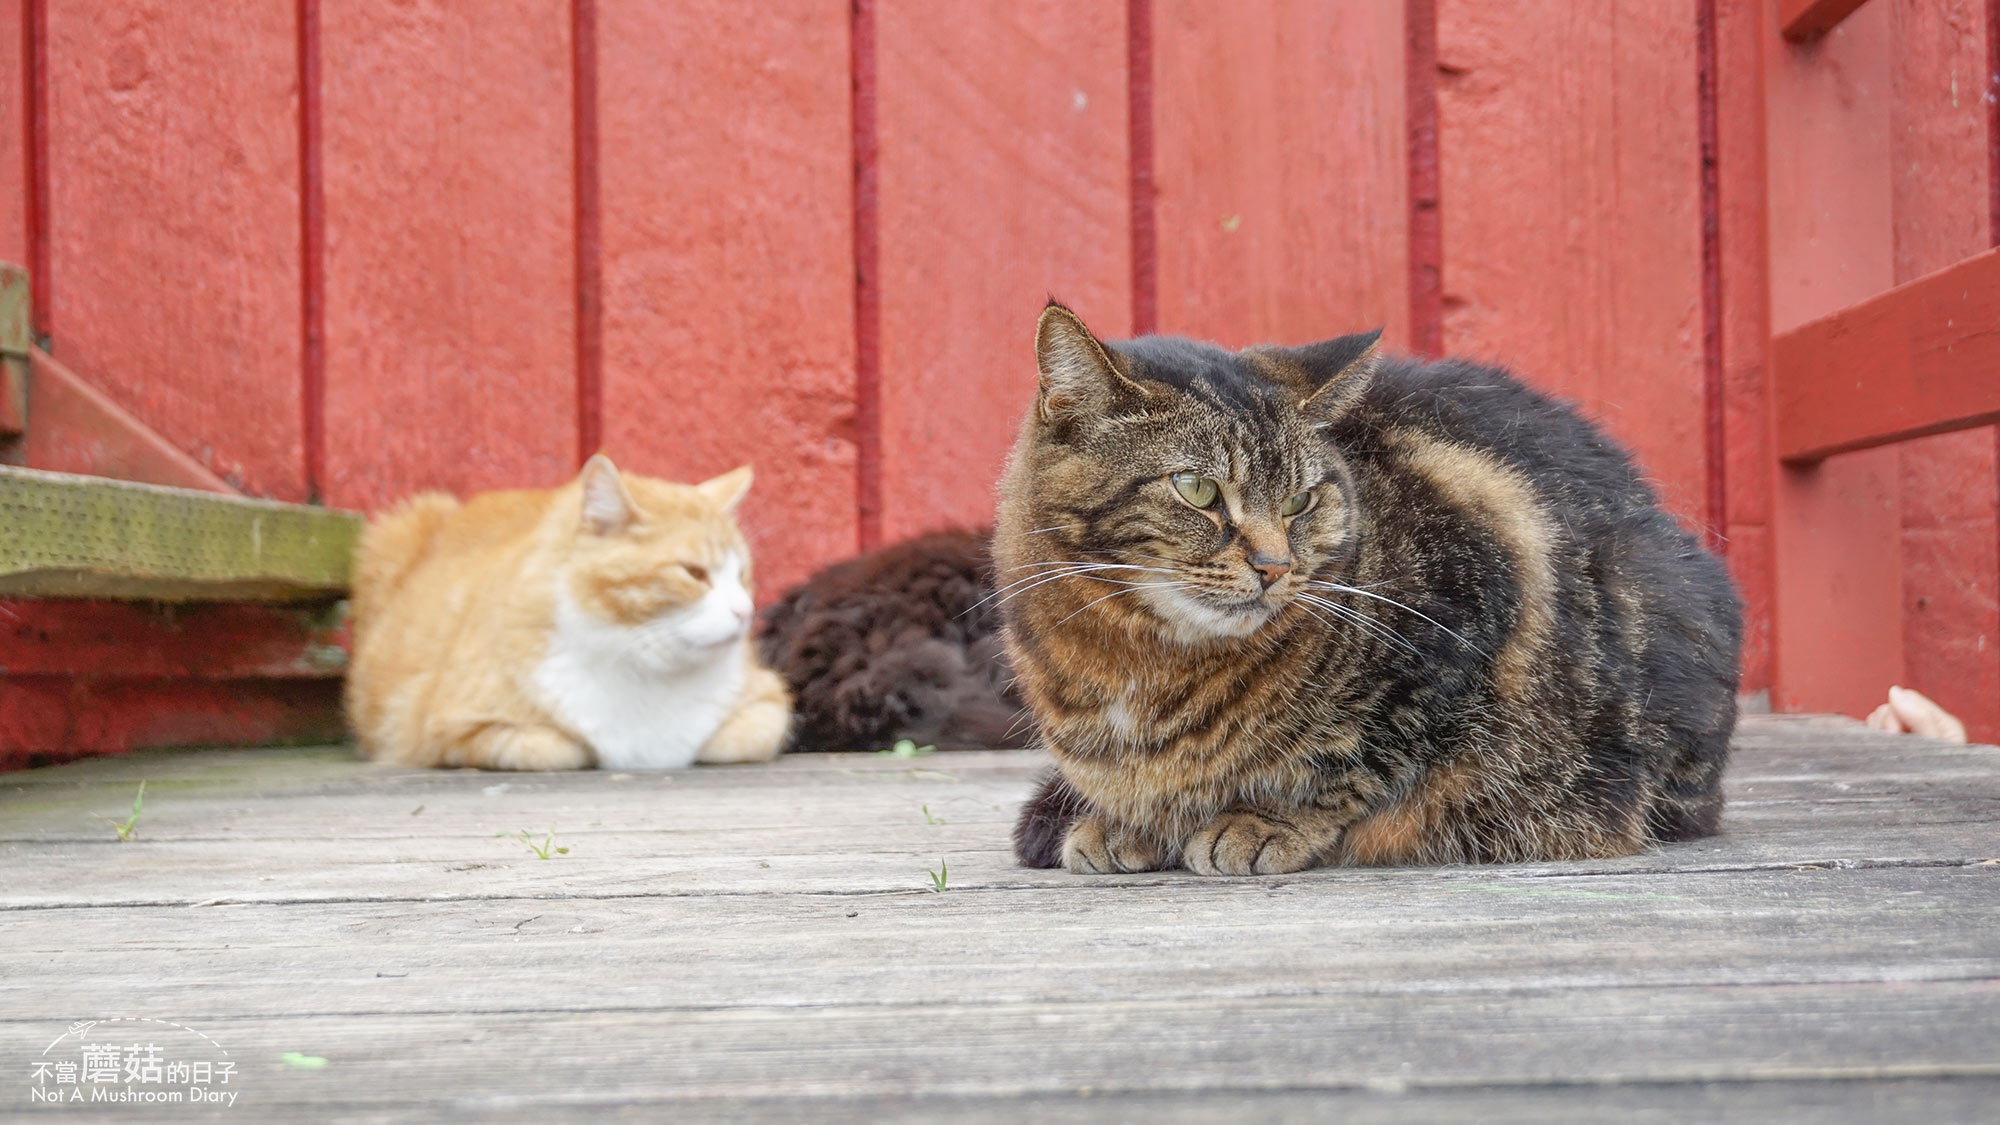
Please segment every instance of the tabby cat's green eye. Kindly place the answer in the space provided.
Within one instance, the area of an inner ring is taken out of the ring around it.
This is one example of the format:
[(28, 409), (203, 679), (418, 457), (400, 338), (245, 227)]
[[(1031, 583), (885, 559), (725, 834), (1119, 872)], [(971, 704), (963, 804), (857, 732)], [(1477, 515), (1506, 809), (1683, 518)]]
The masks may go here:
[(1217, 482), (1212, 478), (1193, 473), (1174, 473), (1169, 479), (1182, 500), (1199, 509), (1207, 509), (1213, 507), (1219, 499), (1220, 494)]
[(1286, 500), (1281, 507), (1281, 516), (1285, 518), (1291, 518), (1304, 513), (1314, 506), (1316, 499), (1316, 494), (1309, 491), (1296, 494)]

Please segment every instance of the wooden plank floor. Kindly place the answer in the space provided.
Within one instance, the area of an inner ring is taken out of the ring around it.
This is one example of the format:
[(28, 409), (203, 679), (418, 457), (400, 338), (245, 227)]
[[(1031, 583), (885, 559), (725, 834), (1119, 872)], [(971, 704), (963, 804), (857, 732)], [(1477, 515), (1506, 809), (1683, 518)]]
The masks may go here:
[[(1033, 754), (845, 755), (668, 774), (513, 775), (395, 770), (353, 761), (344, 749), (147, 753), (0, 777), (0, 1117), (28, 1113), (31, 1065), (74, 1020), (126, 1017), (173, 1021), (207, 1035), (237, 1062), (234, 1108), (155, 1112), (240, 1120), (1135, 1120), (1773, 1120), (1992, 1120), (2000, 1093), (2000, 750), (1875, 735), (1839, 720), (1749, 718), (1741, 728), (1725, 836), (1617, 861), (1417, 870), (1341, 870), (1231, 881), (1173, 873), (1089, 879), (1012, 867), (1007, 830), (1039, 761)], [(139, 779), (149, 783), (135, 839), (119, 844), (106, 818), (125, 815)], [(504, 833), (551, 830), (568, 853), (540, 860)]]

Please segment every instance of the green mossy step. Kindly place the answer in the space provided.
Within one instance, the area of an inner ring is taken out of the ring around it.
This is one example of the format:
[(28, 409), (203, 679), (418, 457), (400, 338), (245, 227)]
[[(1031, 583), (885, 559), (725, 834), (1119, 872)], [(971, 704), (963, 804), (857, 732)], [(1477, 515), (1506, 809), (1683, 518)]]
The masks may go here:
[(297, 601), (323, 599), (346, 592), (363, 519), (358, 513), (99, 478), (0, 466), (0, 595), (176, 601)]

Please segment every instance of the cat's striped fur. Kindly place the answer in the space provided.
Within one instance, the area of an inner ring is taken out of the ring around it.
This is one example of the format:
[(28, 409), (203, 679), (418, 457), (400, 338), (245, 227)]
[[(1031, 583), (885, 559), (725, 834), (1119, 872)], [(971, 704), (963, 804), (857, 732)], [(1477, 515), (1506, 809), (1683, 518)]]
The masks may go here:
[[(1378, 358), (1374, 333), (1296, 349), (1228, 350), (1168, 337), (1102, 345), (1068, 310), (1052, 304), (1037, 332), (1041, 385), (1003, 480), (995, 552), (1010, 656), (1058, 770), (1024, 810), (1015, 837), (1021, 862), (1094, 873), (1184, 866), (1202, 873), (1284, 872), (1327, 863), (1444, 863), (1612, 856), (1717, 831), (1720, 780), (1735, 715), (1741, 611), (1724, 567), (1663, 511), (1622, 450), (1566, 406), (1487, 366)], [(1215, 507), (1202, 510), (1176, 493), (1176, 472), (1218, 481)], [(1287, 519), (1280, 506), (1304, 492), (1313, 507)]]

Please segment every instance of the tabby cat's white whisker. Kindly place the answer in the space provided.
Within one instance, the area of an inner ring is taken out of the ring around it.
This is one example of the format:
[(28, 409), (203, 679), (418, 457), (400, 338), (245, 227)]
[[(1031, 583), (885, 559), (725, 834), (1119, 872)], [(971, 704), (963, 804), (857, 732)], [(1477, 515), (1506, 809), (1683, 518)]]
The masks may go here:
[(1312, 617), (1321, 624), (1331, 628), (1337, 627), (1338, 621), (1327, 618), (1316, 609), (1305, 598), (1297, 598), (1294, 602), (1302, 612)]
[(1065, 577), (1080, 576), (1087, 576), (1094, 571), (1086, 568), (1060, 570), (1050, 573), (1035, 575), (1016, 583), (1023, 588), (997, 592), (991, 597), (998, 597), (997, 605), (1004, 605), (1015, 598), (1047, 584)]
[(1005, 573), (1032, 568), (1046, 569), (1053, 568), (1129, 569), (1163, 571), (1168, 568), (1142, 566), (1137, 564), (1110, 562), (1096, 562), (1089, 560), (1053, 560), (1049, 561), (1029, 563), (1007, 568)]
[(1363, 588), (1313, 579), (1307, 583), (1309, 587), (1343, 593), (1348, 593), (1376, 600), (1400, 608), (1429, 623), (1457, 640), (1464, 646), (1478, 653), (1484, 651), (1456, 631), (1400, 601), (1375, 593)]
[[(1036, 572), (1000, 586), (974, 606), (1005, 594), (1021, 586), (1036, 582), (1040, 579), (1068, 574), (1082, 574), (1101, 570), (1122, 568), (1112, 565), (1096, 565), (1070, 562), (1045, 564), (1030, 564), (1040, 567)], [(1025, 569), (1027, 567), (1016, 567), (1009, 570)]]
[(1188, 588), (1191, 584), (1184, 581), (1130, 584), (1132, 588), (1119, 590), (1095, 599), (1069, 614), (1059, 623), (1064, 623), (1100, 603), (1115, 597), (1154, 588)]
[(1295, 596), (1300, 599), (1324, 607), (1341, 618), (1413, 654), (1420, 652), (1405, 636), (1392, 627), (1352, 608), (1302, 591)]
[(1038, 564), (1026, 564), (1021, 567), (1009, 568), (1009, 572), (1033, 566), (1045, 568), (1035, 573), (1006, 584), (976, 602), (964, 612), (969, 613), (997, 598), (1003, 604), (1017, 593), (1024, 593), (1048, 580), (1071, 575), (1087, 575), (1109, 570), (1130, 570), (1172, 573), (1161, 568), (1156, 568), (1114, 563), (1055, 562)]

